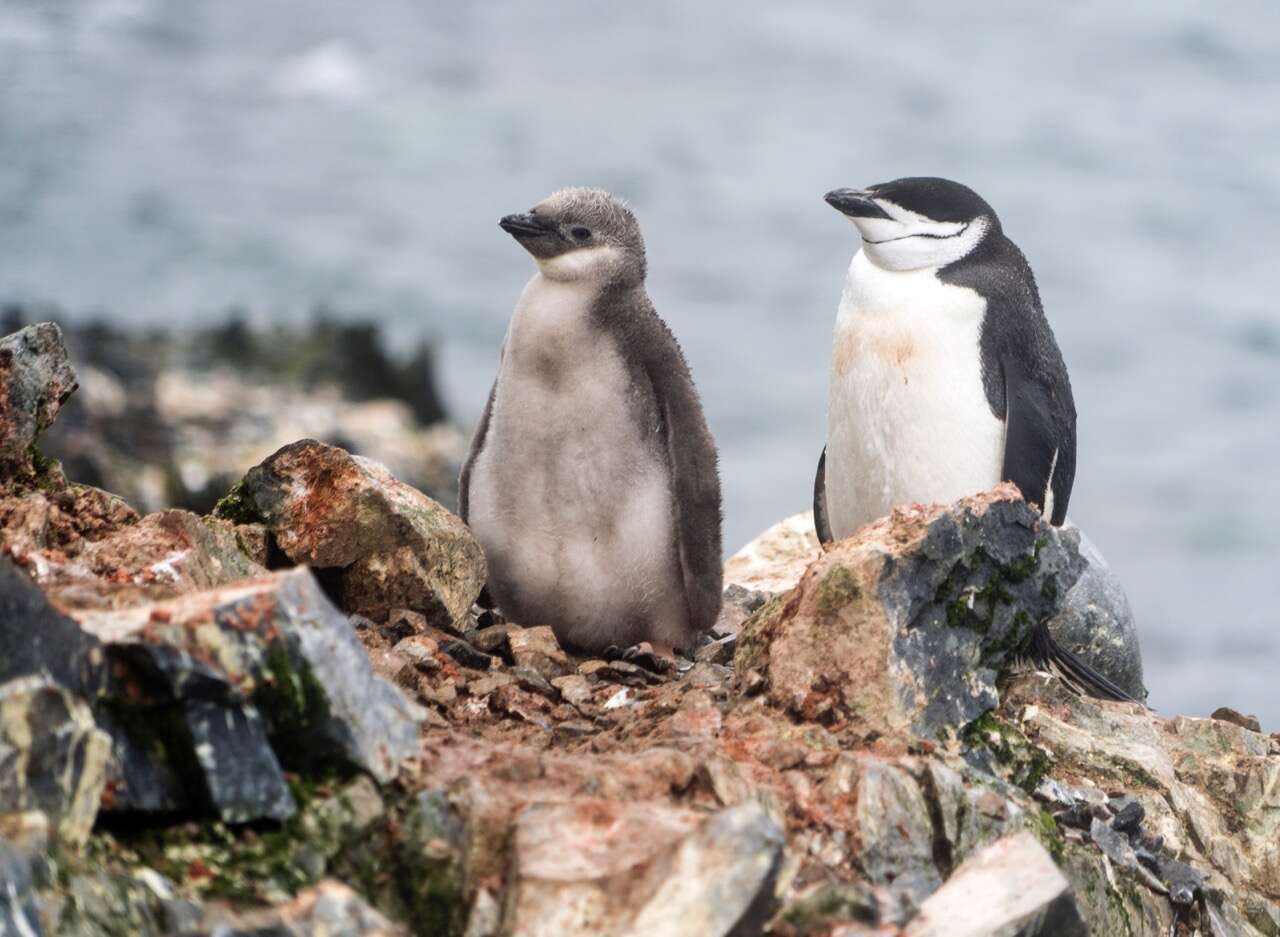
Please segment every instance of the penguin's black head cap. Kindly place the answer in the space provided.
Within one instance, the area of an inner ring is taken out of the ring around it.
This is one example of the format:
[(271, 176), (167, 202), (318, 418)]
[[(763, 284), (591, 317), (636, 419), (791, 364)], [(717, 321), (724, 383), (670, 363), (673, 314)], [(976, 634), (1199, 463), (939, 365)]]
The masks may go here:
[(910, 270), (942, 267), (964, 257), (986, 237), (999, 231), (999, 220), (990, 205), (972, 189), (954, 181), (935, 177), (906, 177), (860, 189), (837, 189), (827, 193), (825, 200), (852, 221), (859, 231), (867, 257), (876, 265), (890, 270)]
[(641, 282), (645, 274), (645, 249), (638, 222), (630, 209), (623, 201), (600, 189), (576, 187), (562, 189), (549, 196), (528, 212), (504, 216), (498, 224), (516, 239), (535, 259), (543, 275), (556, 280), (621, 280)]

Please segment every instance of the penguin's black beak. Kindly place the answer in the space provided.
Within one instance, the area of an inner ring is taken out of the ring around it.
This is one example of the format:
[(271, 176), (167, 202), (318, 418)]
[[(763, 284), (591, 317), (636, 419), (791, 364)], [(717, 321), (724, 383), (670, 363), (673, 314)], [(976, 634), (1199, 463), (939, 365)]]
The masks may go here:
[(862, 191), (846, 188), (829, 191), (824, 197), (826, 202), (846, 216), (852, 218), (878, 218), (893, 220), (868, 194)]
[(540, 218), (532, 212), (507, 215), (500, 219), (499, 225), (505, 231), (518, 238), (525, 238), (558, 235), (558, 231), (555, 225)]

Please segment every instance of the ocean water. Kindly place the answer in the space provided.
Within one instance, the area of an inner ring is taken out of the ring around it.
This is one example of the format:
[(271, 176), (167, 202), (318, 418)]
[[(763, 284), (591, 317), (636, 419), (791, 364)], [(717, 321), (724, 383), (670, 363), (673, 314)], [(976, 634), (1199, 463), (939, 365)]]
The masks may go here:
[(727, 544), (733, 548), (773, 521), (805, 507), (823, 435), (830, 328), (856, 232), (821, 201), (825, 190), (923, 173), (960, 179), (986, 196), (1029, 257), (1072, 374), (1080, 421), (1079, 465), (1071, 512), (1126, 582), (1140, 625), (1153, 706), (1200, 715), (1224, 704), (1259, 714), (1270, 731), (1280, 726), (1280, 391), (1280, 11), (1275, 1), (947, 5), (918, 1), (876, 5), (831, 0), (525, 4), (520, 2), (200, 0), (0, 0), (0, 300), (55, 300), (72, 316), (106, 315), (122, 324), (194, 325), (238, 304), (260, 319), (303, 318), (318, 304), (382, 317), (397, 337), (435, 336), (442, 342), (445, 391), (460, 417), (474, 420), (484, 401), (511, 306), (532, 265), (495, 223), (564, 184), (602, 185), (630, 199), (649, 240), (651, 296), (684, 344), (722, 450)]

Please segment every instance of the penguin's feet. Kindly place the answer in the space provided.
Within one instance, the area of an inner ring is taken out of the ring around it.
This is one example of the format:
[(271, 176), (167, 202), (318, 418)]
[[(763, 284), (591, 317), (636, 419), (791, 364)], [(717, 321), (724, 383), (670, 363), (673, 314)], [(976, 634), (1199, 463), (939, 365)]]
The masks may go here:
[(616, 645), (609, 646), (603, 653), (603, 659), (607, 661), (623, 660), (658, 674), (666, 674), (675, 666), (674, 650), (669, 646), (653, 644), (649, 642), (641, 642), (628, 648), (622, 648)]

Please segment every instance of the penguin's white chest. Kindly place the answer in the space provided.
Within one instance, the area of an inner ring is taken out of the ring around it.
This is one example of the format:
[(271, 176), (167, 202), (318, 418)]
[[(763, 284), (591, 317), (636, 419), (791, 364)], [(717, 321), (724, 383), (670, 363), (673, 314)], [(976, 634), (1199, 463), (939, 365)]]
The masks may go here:
[(526, 624), (555, 623), (575, 643), (590, 645), (593, 631), (648, 612), (665, 613), (676, 560), (670, 483), (654, 442), (658, 427), (644, 425), (644, 408), (637, 403), (637, 388), (613, 338), (590, 322), (591, 291), (582, 284), (556, 282), (536, 275), (522, 294), (507, 336), (487, 438), (472, 471), (469, 523), (484, 547), (499, 604), (510, 613), (531, 618)]
[(875, 267), (860, 250), (851, 263), (836, 321), (830, 379), (826, 479), (829, 518), (834, 536), (843, 537), (898, 505), (915, 502), (948, 502), (989, 487), (1000, 480), (1004, 447), (1004, 421), (993, 416), (983, 388), (979, 342), (986, 301), (975, 291), (942, 283), (931, 270), (896, 272)]

